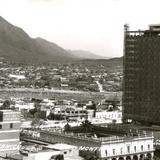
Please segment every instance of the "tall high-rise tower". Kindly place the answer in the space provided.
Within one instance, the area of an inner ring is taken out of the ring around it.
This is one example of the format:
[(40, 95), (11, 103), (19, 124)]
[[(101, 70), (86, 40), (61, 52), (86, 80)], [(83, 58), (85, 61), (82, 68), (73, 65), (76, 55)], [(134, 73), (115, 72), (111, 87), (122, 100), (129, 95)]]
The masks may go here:
[(124, 34), (124, 83), (123, 87), (124, 91), (123, 94), (124, 118), (125, 120), (130, 119), (137, 121), (148, 123), (156, 124), (160, 124), (160, 25), (151, 25), (149, 29), (141, 31), (140, 30), (136, 31), (130, 31), (128, 26), (126, 24)]

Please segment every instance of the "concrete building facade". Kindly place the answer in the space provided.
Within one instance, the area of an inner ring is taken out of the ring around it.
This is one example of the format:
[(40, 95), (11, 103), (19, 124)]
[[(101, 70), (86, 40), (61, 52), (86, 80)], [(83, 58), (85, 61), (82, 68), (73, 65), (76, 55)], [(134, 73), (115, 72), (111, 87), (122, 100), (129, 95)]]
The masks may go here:
[(65, 156), (63, 157), (68, 157), (79, 156), (79, 154), (78, 147), (73, 145), (70, 145), (62, 143), (56, 143), (58, 144), (49, 145), (44, 147), (44, 148), (51, 149), (61, 152), (59, 153)]
[(108, 119), (112, 121), (114, 123), (122, 123), (122, 111), (117, 110), (115, 111), (96, 111), (95, 114), (95, 118), (100, 119)]
[(148, 159), (153, 159), (153, 153), (154, 149), (153, 144), (153, 137), (151, 136), (139, 136), (139, 137), (132, 138), (134, 137), (122, 138), (114, 138), (109, 141), (110, 142), (104, 141), (103, 142), (100, 148), (100, 157), (104, 160), (107, 156), (107, 160), (131, 160)]
[(47, 142), (54, 143), (63, 143), (71, 145), (76, 145), (82, 153), (83, 152), (87, 152), (88, 155), (89, 151), (92, 155), (96, 155), (99, 159), (104, 160), (134, 160), (153, 159), (154, 148), (153, 144), (154, 138), (152, 134), (150, 133), (144, 133), (140, 135), (134, 136), (132, 135), (120, 137), (118, 136), (114, 136), (108, 135), (108, 137), (88, 137), (80, 135), (80, 136), (72, 134), (61, 133), (44, 131), (40, 131), (40, 137), (37, 137), (37, 139)]
[(123, 109), (124, 116), (124, 120), (129, 120), (138, 121), (143, 123), (160, 124), (160, 85), (160, 25), (151, 25), (149, 29), (141, 31), (141, 30), (134, 31), (130, 31), (128, 26), (126, 24), (124, 35), (124, 70), (123, 93), (123, 101), (124, 111)]
[(11, 154), (14, 154), (19, 152), (19, 142), (20, 124), (20, 114), (21, 113), (10, 110), (1, 110), (0, 113), (0, 157), (5, 157)]

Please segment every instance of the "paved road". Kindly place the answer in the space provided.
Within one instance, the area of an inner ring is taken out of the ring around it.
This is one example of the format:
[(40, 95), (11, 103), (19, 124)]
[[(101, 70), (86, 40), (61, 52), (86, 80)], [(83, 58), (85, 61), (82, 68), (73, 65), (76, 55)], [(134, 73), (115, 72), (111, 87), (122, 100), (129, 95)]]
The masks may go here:
[(96, 81), (97, 84), (99, 89), (99, 92), (105, 92), (103, 89), (102, 83), (101, 85), (99, 82), (100, 81)]

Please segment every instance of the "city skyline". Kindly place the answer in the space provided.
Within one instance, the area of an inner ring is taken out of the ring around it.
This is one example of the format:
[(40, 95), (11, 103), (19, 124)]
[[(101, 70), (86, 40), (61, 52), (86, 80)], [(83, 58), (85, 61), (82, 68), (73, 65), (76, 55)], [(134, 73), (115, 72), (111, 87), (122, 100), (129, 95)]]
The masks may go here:
[(130, 24), (131, 28), (136, 29), (141, 28), (146, 29), (149, 24), (159, 23), (159, 19), (160, 15), (158, 12), (159, 0), (138, 1), (138, 0), (128, 2), (127, 0), (83, 0), (16, 0), (12, 1), (8, 0), (0, 0), (0, 15), (8, 21), (17, 26), (23, 29), (32, 37), (41, 37), (53, 42), (57, 44), (66, 49), (70, 49), (75, 50), (79, 49), (86, 50), (90, 51), (96, 54), (108, 57), (119, 57), (123, 55), (123, 27), (125, 23)]

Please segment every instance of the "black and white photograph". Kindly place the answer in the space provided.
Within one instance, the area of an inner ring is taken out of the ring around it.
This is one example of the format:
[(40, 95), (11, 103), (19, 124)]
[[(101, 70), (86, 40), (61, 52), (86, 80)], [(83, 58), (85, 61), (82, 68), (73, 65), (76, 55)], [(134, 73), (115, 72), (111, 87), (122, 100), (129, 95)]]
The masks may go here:
[(160, 0), (0, 0), (0, 160), (160, 160)]

